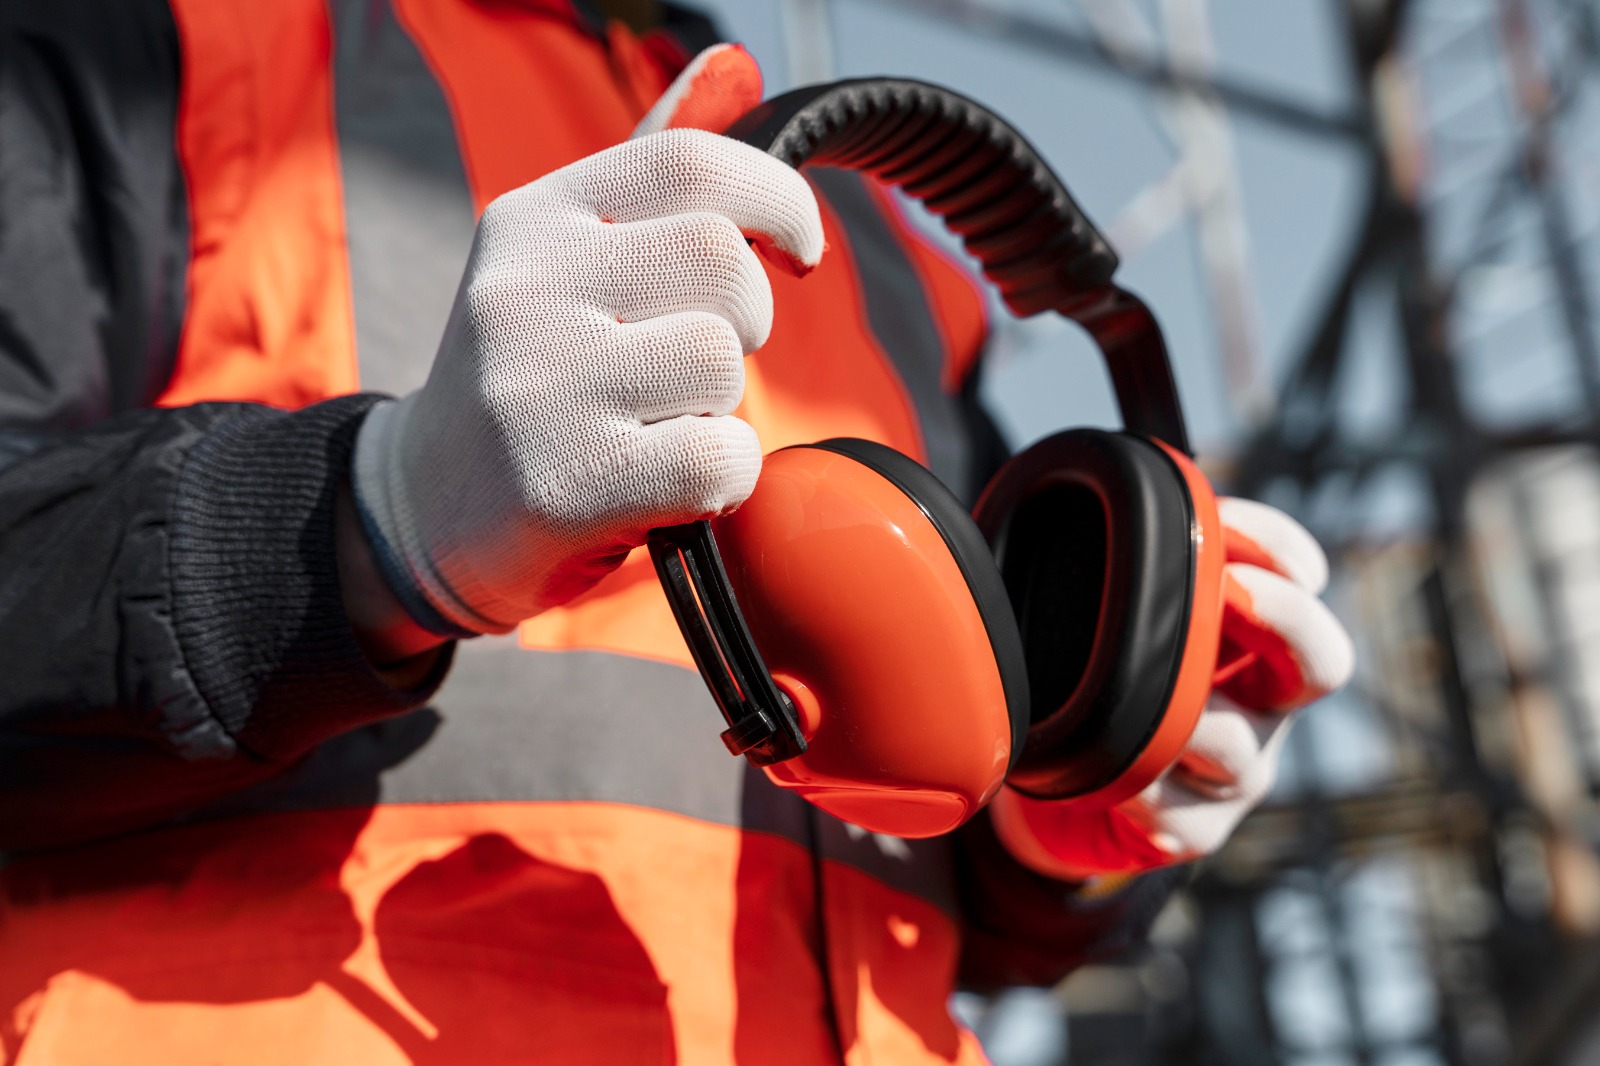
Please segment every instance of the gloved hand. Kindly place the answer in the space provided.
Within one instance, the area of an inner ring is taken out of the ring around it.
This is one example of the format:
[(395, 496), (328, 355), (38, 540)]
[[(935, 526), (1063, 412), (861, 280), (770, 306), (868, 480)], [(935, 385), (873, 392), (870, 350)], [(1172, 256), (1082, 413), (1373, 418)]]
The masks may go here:
[(1327, 559), (1309, 533), (1279, 510), (1243, 498), (1219, 500), (1226, 544), (1222, 643), (1211, 696), (1187, 745), (1174, 767), (1136, 796), (1108, 809), (1082, 800), (1035, 800), (1005, 787), (991, 806), (996, 831), (1014, 855), (1043, 874), (1074, 881), (1141, 871), (1197, 858), (1215, 851), (1270, 790), (1293, 711), (1348, 682), (1355, 659), (1350, 637), (1318, 597), (1327, 584)]
[(493, 201), (482, 217), (460, 290), (429, 379), (420, 391), (371, 411), (358, 437), (352, 482), (362, 522), (384, 576), (415, 621), (441, 636), (508, 631), (521, 620), (580, 594), (617, 566), (652, 528), (706, 518), (734, 508), (752, 492), (762, 461), (754, 429), (732, 415), (744, 387), (743, 356), (762, 346), (772, 325), (771, 287), (746, 237), (796, 272), (816, 266), (824, 246), (815, 196), (796, 171), (755, 149), (702, 130), (666, 128), (590, 156)]

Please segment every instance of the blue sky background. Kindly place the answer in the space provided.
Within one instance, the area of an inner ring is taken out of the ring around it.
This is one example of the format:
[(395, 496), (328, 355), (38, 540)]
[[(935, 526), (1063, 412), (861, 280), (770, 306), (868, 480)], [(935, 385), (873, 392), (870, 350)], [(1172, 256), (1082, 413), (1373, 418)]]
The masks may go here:
[[(1012, 46), (904, 9), (855, 0), (836, 0), (832, 5), (837, 76), (908, 75), (949, 85), (1007, 115), (1042, 151), (1096, 222), (1106, 227), (1139, 190), (1165, 173), (1175, 156), (1143, 92), (1117, 75)], [(1340, 258), (1360, 193), (1359, 160), (1348, 147), (1324, 138), (1295, 134), (1240, 116), (1234, 126), (1265, 353), (1277, 372), (1296, 348)], [(1331, 5), (1239, 0), (1211, 6), (1219, 66), (1228, 76), (1331, 111), (1351, 98), (1337, 27), (1329, 24)], [(1203, 451), (1229, 451), (1241, 430), (1224, 391), (1216, 335), (1207, 307), (1190, 229), (1181, 225), (1124, 264), (1120, 280), (1145, 297), (1165, 326), (1196, 442)], [(990, 401), (1015, 446), (1070, 424), (1115, 424), (1109, 390), (1090, 346), (1066, 322), (1036, 319), (995, 352), (989, 386)], [(777, 0), (721, 0), (698, 5), (716, 15), (730, 35), (744, 42), (762, 63), (771, 91), (790, 87)], [(1018, 0), (1011, 8), (1068, 25), (1082, 25), (1074, 6), (1060, 0)]]

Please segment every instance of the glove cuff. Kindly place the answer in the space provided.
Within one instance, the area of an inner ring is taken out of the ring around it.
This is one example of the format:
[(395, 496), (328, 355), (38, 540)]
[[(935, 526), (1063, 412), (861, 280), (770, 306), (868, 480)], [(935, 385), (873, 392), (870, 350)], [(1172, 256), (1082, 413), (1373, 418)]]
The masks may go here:
[(511, 628), (486, 620), (459, 602), (435, 568), (418, 529), (420, 517), (412, 504), (399, 455), (404, 426), (417, 394), (403, 400), (382, 402), (368, 413), (357, 438), (352, 465), (352, 495), (375, 565), (402, 607), (420, 627), (437, 636), (458, 640), (490, 632), (507, 632)]

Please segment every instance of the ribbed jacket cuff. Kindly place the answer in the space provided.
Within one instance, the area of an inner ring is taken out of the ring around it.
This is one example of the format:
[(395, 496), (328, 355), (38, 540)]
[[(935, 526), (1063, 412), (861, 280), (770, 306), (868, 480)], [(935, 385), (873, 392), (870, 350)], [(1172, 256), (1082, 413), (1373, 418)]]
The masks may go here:
[(169, 548), (175, 630), (190, 674), (213, 715), (246, 750), (272, 761), (293, 759), (334, 734), (421, 706), (436, 690), (449, 666), (449, 650), (421, 686), (407, 691), (393, 690), (372, 668), (357, 643), (342, 604), (335, 545), (335, 502), (348, 473), (356, 434), (368, 409), (382, 397), (356, 394), (291, 412), (256, 410), (224, 424), (192, 450), (179, 477)]

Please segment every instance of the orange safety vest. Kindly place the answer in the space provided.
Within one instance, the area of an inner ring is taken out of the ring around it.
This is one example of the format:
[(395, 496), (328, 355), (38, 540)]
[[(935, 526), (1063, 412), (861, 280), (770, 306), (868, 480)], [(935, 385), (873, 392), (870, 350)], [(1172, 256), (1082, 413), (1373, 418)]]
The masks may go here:
[[(0, 871), (0, 1057), (16, 1066), (577, 1063), (981, 1063), (977, 1042), (946, 1013), (960, 945), (947, 842), (877, 839), (813, 811), (720, 749), (718, 718), (675, 629), (647, 559), (638, 552), (588, 596), (526, 623), (515, 639), (467, 641), (435, 708), (334, 739), (283, 777), (191, 822), (16, 862)], [(359, 0), (171, 0), (183, 52), (178, 152), (188, 184), (192, 243), (187, 318), (166, 405), (221, 399), (301, 406), (385, 377), (384, 357), (409, 350), (417, 386), (451, 293), (430, 280), (433, 321), (410, 328), (406, 300), (381, 291), (394, 277), (459, 274), (476, 212), (497, 195), (625, 138), (684, 58), (664, 39), (586, 26), (562, 0), (394, 0), (388, 9)], [(750, 361), (742, 409), (768, 449), (845, 434), (886, 442), (959, 479), (966, 459), (954, 396), (985, 334), (981, 300), (962, 273), (911, 234), (885, 197), (849, 174), (819, 174), (829, 251), (821, 268), (803, 281), (772, 274), (777, 318), (770, 343)], [(458, 154), (373, 196), (392, 158), (382, 108), (437, 107)], [(378, 67), (426, 69), (432, 84), (342, 81), (369, 45)], [(434, 225), (450, 230), (450, 256), (417, 258), (391, 242)], [(462, 182), (460, 216), (420, 209), (389, 227), (382, 212), (447, 201), (451, 181)]]

